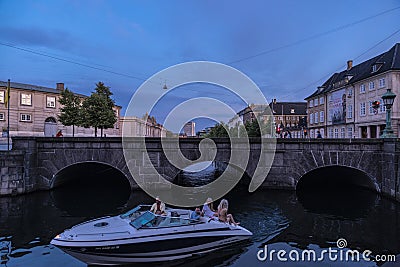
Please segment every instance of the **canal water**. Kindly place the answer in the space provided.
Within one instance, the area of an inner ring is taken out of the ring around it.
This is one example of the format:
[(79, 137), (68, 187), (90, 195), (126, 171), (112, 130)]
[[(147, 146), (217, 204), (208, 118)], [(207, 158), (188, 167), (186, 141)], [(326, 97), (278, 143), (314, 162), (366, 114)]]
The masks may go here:
[[(296, 251), (300, 254), (305, 250), (312, 250), (318, 254), (329, 248), (337, 248), (336, 241), (340, 238), (346, 239), (347, 245), (338, 251), (345, 252), (349, 249), (361, 251), (370, 250), (372, 256), (393, 254), (400, 255), (400, 205), (390, 200), (383, 198), (372, 192), (357, 188), (337, 189), (329, 191), (315, 190), (300, 192), (269, 190), (258, 190), (253, 194), (248, 193), (245, 185), (239, 185), (224, 197), (230, 201), (230, 211), (241, 225), (253, 232), (253, 237), (248, 243), (214, 252), (200, 257), (163, 264), (170, 266), (332, 266), (381, 266), (382, 263), (362, 261), (333, 261), (326, 257), (319, 262), (289, 260), (283, 261), (278, 259), (276, 254), (262, 261), (262, 257), (266, 252), (283, 250), (287, 252)], [(38, 192), (21, 196), (0, 198), (0, 244), (1, 266), (56, 266), (77, 267), (86, 265), (49, 244), (50, 240), (65, 229), (89, 219), (102, 216), (119, 214), (141, 203), (151, 204), (153, 200), (142, 191), (131, 192), (124, 186), (114, 188), (103, 184), (93, 188), (93, 182), (85, 185), (72, 185), (48, 192)], [(211, 172), (194, 175), (187, 174), (180, 177), (181, 183), (191, 183), (191, 179), (205, 183), (216, 174)]]

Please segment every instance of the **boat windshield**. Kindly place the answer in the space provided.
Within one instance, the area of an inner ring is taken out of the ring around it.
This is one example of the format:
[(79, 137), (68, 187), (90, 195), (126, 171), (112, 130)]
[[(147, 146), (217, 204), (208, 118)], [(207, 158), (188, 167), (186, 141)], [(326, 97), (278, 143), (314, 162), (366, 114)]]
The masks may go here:
[(137, 229), (142, 228), (153, 228), (172, 227), (189, 225), (202, 223), (201, 221), (197, 220), (195, 220), (178, 216), (170, 216), (156, 215), (149, 211), (147, 211), (132, 221), (130, 224)]
[(137, 229), (138, 229), (148, 224), (150, 226), (151, 226), (151, 222), (156, 218), (156, 215), (155, 215), (149, 211), (147, 211), (141, 215), (131, 222), (130, 224)]
[(129, 218), (132, 219), (137, 217), (143, 212), (150, 209), (150, 205), (139, 205), (134, 208), (119, 216), (123, 219)]

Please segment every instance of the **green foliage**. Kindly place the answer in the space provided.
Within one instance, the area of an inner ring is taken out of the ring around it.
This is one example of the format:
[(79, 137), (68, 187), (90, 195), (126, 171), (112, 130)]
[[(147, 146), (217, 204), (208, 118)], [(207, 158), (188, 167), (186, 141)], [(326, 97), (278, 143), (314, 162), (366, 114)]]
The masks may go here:
[[(257, 120), (249, 121), (244, 124), (237, 124), (236, 126), (229, 129), (229, 133), (232, 138), (241, 137), (246, 137), (246, 133), (248, 137), (270, 137), (274, 136), (273, 131), (274, 131), (274, 127), (272, 123), (272, 118), (267, 118), (267, 120), (263, 120), (261, 119)], [(229, 127), (222, 122), (215, 125), (211, 130), (206, 137), (229, 137), (228, 133), (225, 129)]]
[(62, 91), (60, 97), (58, 101), (62, 106), (60, 109), (60, 114), (58, 115), (58, 119), (63, 125), (68, 126), (73, 126), (73, 137), (74, 135), (74, 126), (79, 126), (81, 123), (81, 108), (80, 104), (81, 102), (80, 98), (67, 88), (66, 89)]
[(223, 122), (219, 122), (221, 123), (216, 124), (206, 136), (207, 137), (229, 137), (228, 133), (226, 129), (227, 128), (228, 128)]
[(91, 96), (85, 99), (82, 104), (83, 111), (82, 116), (83, 120), (81, 125), (87, 128), (90, 127), (95, 127), (95, 136), (97, 136), (97, 129), (101, 129), (101, 135), (103, 129), (113, 128), (117, 120), (116, 115), (113, 109), (114, 105), (114, 100), (111, 99), (112, 92), (110, 91), (109, 87), (105, 86), (102, 82), (96, 84), (95, 92), (92, 93)]

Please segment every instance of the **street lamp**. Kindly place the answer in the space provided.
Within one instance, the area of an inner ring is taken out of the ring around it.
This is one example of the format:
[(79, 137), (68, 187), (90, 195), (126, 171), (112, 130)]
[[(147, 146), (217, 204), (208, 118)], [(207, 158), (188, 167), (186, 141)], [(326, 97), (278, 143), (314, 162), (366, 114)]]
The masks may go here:
[(381, 96), (385, 107), (386, 109), (386, 126), (381, 137), (382, 138), (395, 138), (397, 137), (394, 133), (391, 126), (391, 109), (393, 105), (394, 101), (395, 97), (396, 99), (396, 93), (395, 95), (392, 91), (391, 93), (391, 89), (387, 89), (387, 92)]

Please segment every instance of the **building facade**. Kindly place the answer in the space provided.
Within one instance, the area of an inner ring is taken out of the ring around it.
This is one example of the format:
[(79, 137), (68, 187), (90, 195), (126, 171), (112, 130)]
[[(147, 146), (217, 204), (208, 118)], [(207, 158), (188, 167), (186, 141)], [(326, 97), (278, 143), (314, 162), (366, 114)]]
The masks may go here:
[(188, 137), (192, 137), (196, 136), (195, 127), (195, 123), (196, 122), (190, 121), (186, 123), (183, 128), (183, 134)]
[(166, 137), (167, 131), (162, 125), (157, 123), (155, 117), (149, 117), (142, 119), (137, 117), (131, 116), (121, 117), (121, 124), (123, 129), (123, 133), (125, 137)]
[(269, 105), (271, 109), (274, 116), (274, 120), (276, 131), (280, 135), (284, 136), (285, 132), (288, 134), (290, 133), (290, 137), (295, 138), (302, 138), (307, 137), (307, 127), (306, 102), (277, 102), (275, 98)]
[[(55, 136), (58, 131), (62, 130), (63, 136), (72, 136), (72, 126), (64, 126), (57, 120), (60, 113), (60, 105), (58, 101), (61, 91), (64, 90), (64, 83), (57, 83), (56, 89), (33, 85), (10, 82), (10, 89), (9, 108), (10, 112), (9, 116), (10, 136)], [(7, 129), (8, 109), (5, 105), (5, 98), (7, 87), (7, 82), (0, 81), (0, 126), (2, 130), (2, 140), (6, 138)], [(115, 106), (114, 109), (117, 117), (117, 121), (113, 128), (103, 130), (103, 134), (107, 136), (120, 136), (120, 106)], [(75, 127), (75, 136), (94, 136), (94, 128)], [(77, 94), (83, 99), (87, 96)], [(4, 140), (0, 141), (4, 144)]]
[(304, 138), (304, 132), (307, 128), (306, 102), (277, 102), (275, 98), (269, 105), (253, 104), (238, 112), (237, 115), (228, 122), (228, 127), (235, 127), (238, 123), (243, 122), (243, 124), (250, 122), (259, 117), (263, 121), (268, 121), (270, 116), (266, 108), (270, 108), (273, 115), (273, 120), (277, 136), (285, 136), (285, 133), (293, 138)]
[[(355, 66), (350, 59), (347, 63), (347, 69), (339, 73), (335, 73), (321, 86), (311, 95), (306, 98), (308, 104), (307, 109), (309, 121), (309, 129), (311, 137), (315, 137), (318, 130), (324, 138), (379, 138), (385, 127), (386, 117), (386, 110), (383, 104), (382, 96), (389, 89), (398, 96), (400, 92), (400, 45), (398, 42), (388, 51), (361, 63)], [(400, 111), (398, 97), (394, 102), (392, 109), (392, 126), (396, 135), (399, 136)]]

